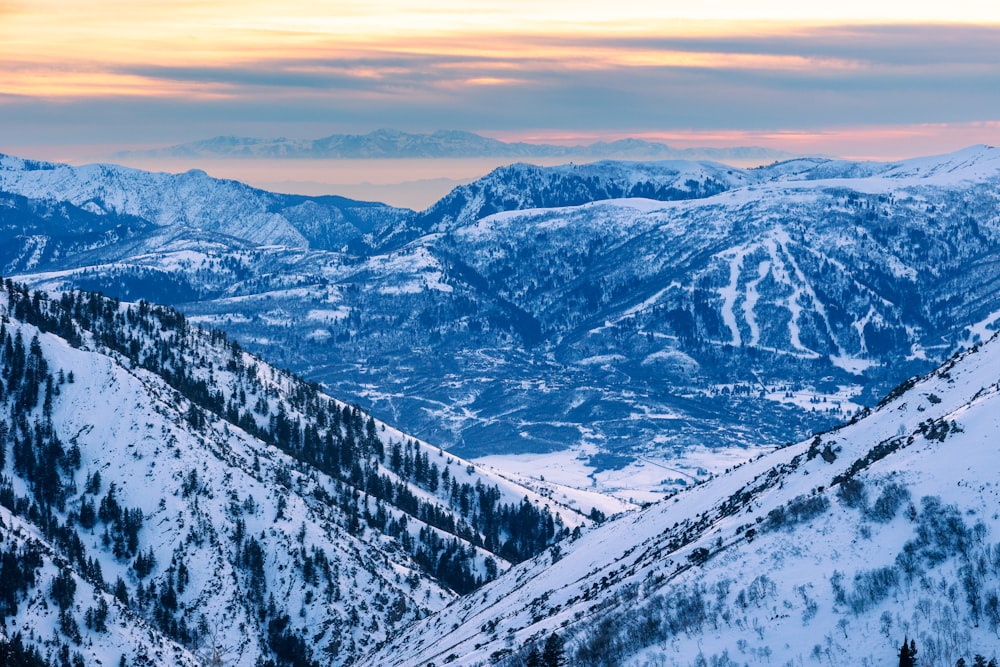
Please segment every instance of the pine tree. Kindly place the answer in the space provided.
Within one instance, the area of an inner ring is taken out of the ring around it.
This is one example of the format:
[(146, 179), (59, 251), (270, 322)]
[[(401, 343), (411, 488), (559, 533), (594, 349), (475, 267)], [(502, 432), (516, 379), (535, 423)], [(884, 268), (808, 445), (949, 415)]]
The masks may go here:
[(899, 650), (899, 667), (916, 667), (916, 658), (917, 650), (915, 646), (915, 642), (911, 639), (908, 643), (905, 636), (904, 640)]
[(547, 638), (544, 646), (542, 656), (543, 665), (546, 667), (561, 667), (566, 664), (565, 659), (565, 654), (564, 639), (554, 632)]

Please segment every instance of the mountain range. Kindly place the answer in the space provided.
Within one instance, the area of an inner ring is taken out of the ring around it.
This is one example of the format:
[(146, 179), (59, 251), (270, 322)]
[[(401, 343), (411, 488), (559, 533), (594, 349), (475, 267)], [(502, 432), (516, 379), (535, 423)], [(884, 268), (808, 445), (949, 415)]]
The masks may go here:
[[(199, 173), (153, 174), (104, 164), (81, 168), (0, 157), (0, 261), (13, 274), (0, 291), (0, 656), (11, 664), (430, 665), (620, 665), (883, 664), (897, 660), (902, 642), (924, 664), (987, 664), (1000, 631), (1000, 569), (996, 483), (1000, 355), (997, 254), (1000, 151), (979, 145), (950, 155), (893, 163), (798, 160), (747, 171), (709, 162), (605, 163), (548, 168), (512, 165), (461, 188), (422, 213), (345, 199), (279, 196)], [(455, 449), (499, 455), (542, 448), (590, 471), (594, 490), (655, 467), (645, 507), (554, 482), (548, 468), (523, 477), (460, 458)], [(457, 439), (458, 445), (409, 433), (402, 423)], [(245, 346), (308, 376), (279, 370)]]
[(651, 499), (675, 490), (759, 448), (790, 442), (849, 417), (906, 378), (926, 370), (991, 332), (998, 318), (997, 149), (980, 146), (949, 155), (885, 164), (802, 158), (748, 171), (710, 162), (599, 163), (545, 168), (512, 164), (458, 189), (422, 213), (337, 198), (275, 195), (196, 172), (157, 174), (107, 165), (75, 167), (7, 158), (0, 159), (0, 187), (5, 197), (3, 270), (36, 287), (96, 289), (129, 301), (142, 298), (179, 307), (196, 323), (225, 329), (250, 349), (323, 385), (413, 434), (465, 456), (568, 451), (579, 481), (630, 498)]
[(446, 158), (466, 158), (495, 157), (522, 159), (543, 158), (592, 159), (700, 159), (766, 162), (793, 157), (790, 153), (758, 147), (713, 148), (707, 147), (680, 149), (661, 143), (632, 138), (581, 145), (562, 145), (520, 142), (506, 142), (465, 131), (443, 130), (430, 133), (410, 133), (389, 129), (381, 129), (365, 134), (336, 134), (314, 140), (270, 139), (224, 136), (160, 148), (126, 151), (115, 154), (112, 159), (141, 157), (146, 158), (313, 159)]

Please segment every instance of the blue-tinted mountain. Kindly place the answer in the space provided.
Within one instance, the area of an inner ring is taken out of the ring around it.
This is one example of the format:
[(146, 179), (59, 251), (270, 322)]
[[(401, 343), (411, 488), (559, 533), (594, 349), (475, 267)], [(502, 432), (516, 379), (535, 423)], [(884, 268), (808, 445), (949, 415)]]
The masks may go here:
[[(332, 242), (313, 248), (284, 208), (270, 218), (255, 202), (269, 195), (228, 182), (195, 175), (148, 175), (142, 189), (111, 168), (9, 168), (2, 172), (4, 189), (35, 202), (64, 201), (83, 209), (101, 191), (101, 202), (129, 202), (129, 207), (98, 206), (108, 216), (132, 215), (157, 225), (154, 241), (125, 253), (68, 257), (42, 266), (14, 265), (24, 279), (53, 288), (81, 286), (129, 298), (153, 298), (178, 306), (199, 323), (222, 327), (274, 362), (296, 370), (422, 437), (468, 455), (572, 449), (605, 485), (600, 471), (634, 464), (638, 456), (667, 466), (660, 478), (642, 477), (657, 492), (669, 491), (705, 464), (676, 466), (686, 452), (728, 450), (789, 442), (848, 417), (903, 380), (992, 332), (1000, 315), (997, 150), (974, 147), (954, 154), (888, 164), (804, 159), (748, 170), (701, 163), (607, 163), (542, 169), (525, 165), (507, 167), (459, 189), (422, 214), (371, 206), (372, 222), (360, 243), (339, 250)], [(200, 188), (158, 195), (158, 179), (173, 184), (196, 180)], [(205, 211), (235, 211), (222, 230)]]
[(317, 159), (440, 158), (467, 158), (496, 157), (520, 159), (531, 158), (600, 159), (613, 157), (619, 159), (704, 159), (766, 162), (791, 157), (789, 153), (760, 147), (702, 148), (679, 149), (660, 143), (631, 138), (614, 141), (571, 146), (520, 142), (505, 142), (465, 131), (441, 130), (430, 133), (410, 133), (389, 129), (381, 129), (365, 134), (337, 134), (313, 140), (269, 139), (223, 136), (162, 148), (118, 153), (115, 157), (197, 158), (278, 159), (310, 158)]
[[(311, 197), (270, 193), (233, 181), (212, 178), (198, 169), (179, 174), (154, 173), (112, 165), (69, 166), (0, 156), (0, 189), (40, 203), (36, 204), (18, 203), (15, 208), (57, 206), (60, 202), (110, 221), (105, 224), (124, 224), (133, 235), (141, 233), (156, 236), (145, 243), (146, 249), (156, 249), (191, 237), (218, 245), (279, 246), (293, 248), (364, 252), (371, 236), (383, 227), (392, 228), (412, 212), (376, 203), (360, 202), (334, 196)], [(135, 253), (136, 249), (118, 252), (111, 248), (118, 241), (117, 237), (95, 242), (86, 235), (92, 223), (63, 225), (57, 235), (75, 229), (80, 233), (79, 248), (65, 246), (63, 264), (73, 264), (65, 255), (108, 246), (107, 259), (120, 258)], [(6, 265), (7, 272), (42, 268), (40, 257), (35, 263)], [(35, 230), (26, 226), (24, 235)]]
[(677, 161), (638, 163), (605, 161), (594, 163), (556, 167), (539, 167), (527, 164), (516, 164), (496, 169), (486, 176), (469, 184), (458, 187), (417, 217), (417, 225), (429, 231), (444, 231), (469, 224), (495, 213), (516, 210), (571, 207), (601, 200), (639, 198), (667, 201), (704, 198), (747, 184), (749, 179), (742, 170), (711, 162), (696, 163)]

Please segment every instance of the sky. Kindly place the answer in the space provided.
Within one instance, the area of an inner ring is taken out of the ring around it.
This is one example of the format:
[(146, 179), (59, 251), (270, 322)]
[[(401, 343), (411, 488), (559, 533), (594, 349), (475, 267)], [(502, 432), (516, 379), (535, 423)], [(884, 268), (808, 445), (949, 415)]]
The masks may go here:
[(839, 0), (821, 3), (783, 0), (613, 1), (571, 0), (298, 0), (292, 3), (249, 0), (0, 0), (0, 151), (34, 157), (78, 161), (124, 149), (167, 145), (222, 135), (305, 138), (392, 128), (408, 131), (467, 130), (507, 140), (570, 142), (638, 136), (680, 146), (759, 145), (799, 152), (888, 159), (954, 150), (973, 143), (1000, 144), (1000, 3), (991, 1)]

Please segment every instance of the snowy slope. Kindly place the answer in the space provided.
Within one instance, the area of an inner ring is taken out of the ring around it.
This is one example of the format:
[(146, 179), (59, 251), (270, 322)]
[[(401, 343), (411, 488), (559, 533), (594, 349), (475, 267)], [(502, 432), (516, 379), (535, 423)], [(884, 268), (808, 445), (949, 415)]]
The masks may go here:
[[(123, 304), (92, 296), (32, 297), (9, 284), (1, 296), (0, 402), (7, 417), (0, 419), (2, 544), (20, 544), (33, 535), (47, 553), (35, 584), (23, 594), (11, 619), (0, 604), (2, 620), (43, 651), (66, 643), (90, 665), (155, 653), (154, 664), (187, 664), (209, 649), (222, 651), (226, 664), (251, 665), (270, 655), (286, 664), (346, 664), (388, 637), (390, 632), (455, 599), (455, 588), (474, 585), (509, 567), (508, 556), (522, 556), (545, 536), (520, 533), (548, 527), (557, 534), (589, 523), (580, 512), (407, 436), (317, 392), (316, 388), (263, 364), (217, 334), (186, 326), (182, 315), (143, 304)], [(523, 518), (517, 527), (504, 522), (496, 543), (474, 518), (488, 513), (481, 496), (491, 494), (494, 510), (509, 506)], [(69, 604), (55, 610), (50, 582), (54, 561), (78, 582)], [(108, 631), (92, 630), (84, 619), (101, 596), (109, 603)], [(316, 446), (338, 459), (322, 469), (308, 464)], [(434, 570), (438, 558), (450, 568)]]
[(337, 197), (306, 197), (268, 193), (234, 181), (216, 179), (197, 169), (179, 174), (153, 173), (114, 165), (98, 164), (79, 167), (25, 160), (0, 154), (0, 190), (36, 200), (64, 201), (98, 214), (116, 214), (137, 217), (161, 227), (190, 229), (193, 233), (204, 232), (242, 240), (257, 245), (281, 245), (299, 248), (315, 247), (340, 249), (346, 245), (363, 243), (363, 237), (379, 225), (391, 224), (410, 212), (379, 204), (370, 204)]
[(762, 457), (634, 515), (626, 516), (561, 544), (558, 559), (549, 553), (519, 566), (477, 593), (418, 623), (362, 663), (373, 665), (520, 665), (529, 646), (540, 646), (553, 630), (565, 640), (570, 665), (811, 664), (888, 664), (905, 635), (915, 641), (922, 664), (952, 665), (960, 657), (996, 655), (996, 633), (1000, 627), (1000, 564), (995, 557), (1000, 535), (997, 434), (1000, 430), (1000, 343), (997, 338), (949, 362), (929, 376), (904, 384), (889, 400), (854, 423)]
[[(44, 355), (60, 370), (77, 378), (74, 383), (63, 385), (52, 414), (61, 436), (79, 446), (83, 456), (77, 483), (82, 489), (84, 477), (99, 471), (105, 490), (115, 484), (120, 505), (141, 510), (145, 518), (141, 550), (151, 549), (159, 566), (150, 579), (163, 587), (170, 564), (185, 561), (192, 578), (180, 600), (189, 608), (180, 614), (190, 628), (196, 628), (204, 615), (233, 664), (252, 664), (266, 651), (259, 633), (245, 630), (257, 625), (247, 588), (253, 585), (236, 569), (242, 544), (234, 536), (235, 521), (241, 521), (245, 534), (257, 537), (264, 554), (263, 573), (269, 593), (281, 602), (281, 608), (301, 618), (298, 627), (322, 629), (310, 638), (317, 649), (335, 658), (341, 646), (344, 658), (382, 634), (343, 621), (357, 612), (358, 601), (380, 595), (411, 604), (416, 592), (398, 580), (416, 568), (395, 554), (391, 565), (373, 544), (357, 539), (338, 526), (339, 517), (314, 499), (315, 486), (333, 487), (331, 480), (310, 480), (295, 472), (296, 488), (285, 491), (279, 482), (295, 464), (287, 457), (221, 422), (211, 420), (203, 433), (191, 432), (185, 414), (188, 408), (163, 381), (139, 370), (126, 369), (113, 357), (70, 348), (61, 340), (45, 333), (40, 338)], [(317, 548), (341, 575), (312, 590), (300, 571), (288, 567), (301, 546), (303, 553)], [(133, 585), (141, 583), (130, 570), (130, 563), (104, 554), (99, 532), (83, 539), (89, 553), (96, 553), (106, 580), (113, 583), (118, 576), (130, 583), (130, 598), (136, 595)], [(437, 605), (452, 595), (427, 582), (418, 592), (429, 594), (403, 616)], [(36, 628), (44, 620), (33, 621), (29, 602), (28, 613), (17, 618), (22, 632)], [(27, 340), (37, 334), (31, 328), (14, 325), (9, 327)], [(385, 616), (385, 611), (370, 610), (368, 621)], [(285, 504), (284, 518), (276, 521), (278, 502)], [(207, 639), (202, 635), (191, 641), (193, 651)]]
[(35, 527), (12, 514), (6, 507), (0, 506), (0, 533), (3, 537), (3, 548), (9, 553), (34, 553), (39, 557), (40, 565), (34, 574), (38, 581), (47, 584), (68, 573), (75, 586), (73, 614), (85, 617), (85, 610), (92, 612), (103, 603), (108, 611), (105, 630), (92, 632), (82, 623), (74, 621), (78, 631), (82, 628), (81, 640), (86, 635), (86, 646), (80, 646), (62, 631), (59, 607), (48, 600), (43, 586), (32, 595), (18, 602), (25, 608), (17, 617), (0, 624), (0, 641), (9, 640), (19, 632), (23, 642), (51, 660), (61, 651), (61, 646), (74, 647), (67, 655), (80, 656), (86, 664), (115, 665), (123, 657), (133, 664), (158, 664), (196, 667), (212, 656), (207, 650), (186, 649), (163, 635), (160, 631), (123, 605), (110, 593), (93, 584), (74, 570), (67, 570), (63, 557)]

